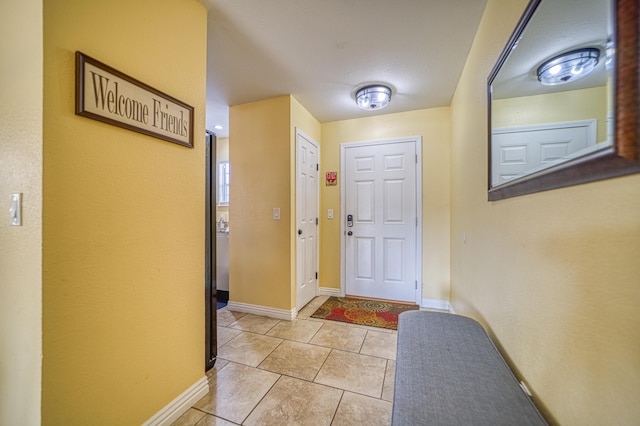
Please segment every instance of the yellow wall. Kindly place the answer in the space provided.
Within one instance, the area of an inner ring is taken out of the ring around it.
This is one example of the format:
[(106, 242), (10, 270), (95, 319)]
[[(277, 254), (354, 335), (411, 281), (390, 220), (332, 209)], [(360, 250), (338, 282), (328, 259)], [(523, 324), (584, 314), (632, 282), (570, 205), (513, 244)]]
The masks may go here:
[[(230, 107), (230, 131), (229, 156), (233, 159), (230, 195), (230, 224), (233, 228), (229, 236), (229, 291), (230, 301), (290, 310), (291, 248), (291, 200), (290, 192), (293, 184), (290, 173), (290, 95)], [(273, 220), (273, 210), (280, 207), (280, 220)]]
[[(340, 181), (337, 186), (324, 186), (324, 176), (327, 171), (337, 171), (340, 180), (340, 144), (412, 136), (422, 136), (423, 234), (423, 297), (438, 300), (449, 300), (449, 259), (450, 171), (449, 167), (450, 145), (450, 108), (437, 108), (349, 120), (324, 123), (322, 127), (322, 140), (320, 174), (321, 207), (320, 220), (321, 229), (320, 244), (320, 287), (340, 288)], [(326, 219), (326, 209), (334, 209), (334, 219)]]
[[(2, 64), (0, 68), (0, 425), (40, 425), (42, 347), (41, 341), (42, 327), (42, 258), (41, 254), (42, 232), (42, 55), (43, 46), (42, 1), (4, 0), (0, 3), (0, 53)], [(23, 193), (23, 223), (22, 227), (10, 227), (8, 214), (10, 193)]]
[[(493, 202), (487, 202), (486, 78), (526, 5), (526, 1), (490, 0), (452, 102), (452, 194), (451, 259), (452, 301), (455, 311), (478, 319), (486, 325), (514, 367), (535, 395), (534, 399), (551, 421), (566, 425), (636, 424), (640, 418), (640, 288), (638, 280), (640, 276), (640, 174)], [(462, 234), (467, 234), (466, 245), (462, 241)]]
[[(230, 221), (234, 229), (230, 233), (230, 301), (290, 311), (296, 307), (296, 224), (295, 173), (296, 127), (301, 129), (319, 142), (321, 134), (320, 123), (291, 95), (274, 98), (230, 107), (230, 130), (229, 157), (233, 159), (230, 195)], [(280, 207), (280, 220), (273, 220), (273, 210)]]
[(217, 153), (217, 161), (229, 161), (229, 138), (217, 138), (216, 155)]
[(590, 119), (597, 119), (597, 143), (607, 140), (607, 118), (608, 94), (607, 85), (594, 88), (561, 92), (550, 94), (503, 99), (492, 101), (492, 125), (497, 128), (530, 125)]
[[(293, 144), (292, 145), (293, 152), (295, 155), (296, 141), (296, 129), (302, 130), (319, 144), (321, 143), (322, 133), (322, 127), (320, 122), (314, 117), (293, 97), (291, 97), (291, 135)], [(294, 169), (295, 167), (295, 161), (293, 161)]]
[[(44, 2), (44, 128), (43, 263), (43, 371), (42, 416), (44, 425), (121, 425), (142, 423), (203, 376), (204, 364), (204, 137), (206, 53), (206, 11), (196, 0), (153, 0), (52, 0)], [(74, 53), (77, 49), (190, 105), (195, 108), (195, 149), (189, 148), (74, 115)]]

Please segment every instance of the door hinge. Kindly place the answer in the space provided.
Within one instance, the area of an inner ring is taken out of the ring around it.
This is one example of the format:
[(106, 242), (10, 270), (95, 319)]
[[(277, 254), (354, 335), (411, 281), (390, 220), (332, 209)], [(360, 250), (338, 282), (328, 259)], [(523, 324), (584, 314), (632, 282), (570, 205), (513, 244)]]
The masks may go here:
[(319, 171), (319, 165), (317, 162), (316, 166), (316, 170)]
[(316, 272), (315, 274), (315, 278), (317, 281), (318, 277), (318, 272)]
[(415, 288), (417, 291), (418, 286), (417, 283), (417, 279), (415, 282)]
[(319, 219), (317, 218), (315, 219), (316, 225), (316, 227), (319, 223)]
[(416, 153), (415, 158), (416, 165), (418, 162), (418, 156)]

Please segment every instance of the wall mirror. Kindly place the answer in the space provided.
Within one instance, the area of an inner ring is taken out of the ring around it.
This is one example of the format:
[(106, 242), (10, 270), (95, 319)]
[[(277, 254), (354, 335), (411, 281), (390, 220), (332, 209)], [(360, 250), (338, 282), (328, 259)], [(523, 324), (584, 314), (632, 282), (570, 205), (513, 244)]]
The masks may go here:
[(490, 201), (640, 172), (638, 48), (638, 2), (634, 0), (531, 0), (525, 12), (488, 78), (489, 118), (489, 156), (488, 197)]

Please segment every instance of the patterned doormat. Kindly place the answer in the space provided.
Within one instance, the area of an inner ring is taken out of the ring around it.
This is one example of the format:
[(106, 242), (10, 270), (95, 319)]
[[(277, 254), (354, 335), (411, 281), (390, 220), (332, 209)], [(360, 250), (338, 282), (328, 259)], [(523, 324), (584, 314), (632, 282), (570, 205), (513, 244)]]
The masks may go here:
[(414, 304), (348, 297), (341, 298), (332, 296), (312, 314), (310, 317), (363, 325), (397, 330), (398, 319), (398, 315), (403, 312), (410, 310), (419, 310), (418, 305)]

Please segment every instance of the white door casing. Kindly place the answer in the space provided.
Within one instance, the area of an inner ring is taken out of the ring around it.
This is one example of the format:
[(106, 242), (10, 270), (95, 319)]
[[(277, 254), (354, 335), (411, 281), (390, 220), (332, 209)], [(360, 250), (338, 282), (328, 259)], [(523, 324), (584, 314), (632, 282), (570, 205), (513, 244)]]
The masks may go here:
[(319, 150), (317, 142), (300, 130), (296, 128), (296, 275), (296, 306), (298, 311), (302, 308), (317, 295), (318, 249), (318, 229), (319, 207), (318, 198)]
[[(351, 295), (384, 299), (407, 301), (421, 303), (421, 160), (421, 137), (409, 138), (341, 145), (342, 205), (341, 209), (343, 252), (342, 256), (341, 293)], [(352, 215), (352, 226), (348, 226), (348, 215)]]

